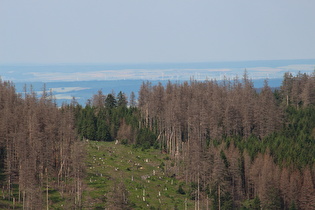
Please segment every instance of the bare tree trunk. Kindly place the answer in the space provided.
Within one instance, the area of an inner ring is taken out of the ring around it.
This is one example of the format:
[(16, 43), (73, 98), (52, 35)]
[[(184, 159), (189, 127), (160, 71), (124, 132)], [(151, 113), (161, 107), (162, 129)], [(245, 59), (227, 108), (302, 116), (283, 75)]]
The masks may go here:
[(198, 204), (198, 210), (200, 209), (200, 184), (199, 171), (199, 165), (198, 168), (198, 192), (197, 196), (198, 202), (197, 200)]
[(48, 176), (48, 172), (47, 168), (45, 169), (46, 175), (46, 202), (47, 208), (45, 209), (49, 210), (49, 189)]
[(220, 187), (220, 183), (218, 186), (218, 210), (221, 210), (221, 202), (220, 195), (221, 197)]
[(209, 210), (209, 197), (207, 193), (207, 198), (206, 205), (207, 205), (206, 209)]
[(26, 195), (24, 194), (26, 194), (24, 189), (23, 194), (23, 210), (26, 209)]

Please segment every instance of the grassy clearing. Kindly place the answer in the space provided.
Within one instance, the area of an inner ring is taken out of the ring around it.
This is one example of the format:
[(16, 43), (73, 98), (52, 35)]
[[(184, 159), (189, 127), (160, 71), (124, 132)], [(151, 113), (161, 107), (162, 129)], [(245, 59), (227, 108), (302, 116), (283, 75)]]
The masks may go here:
[[(117, 194), (117, 185), (121, 184), (125, 187), (128, 200), (128, 206), (133, 209), (185, 209), (185, 204), (188, 210), (192, 208), (193, 202), (187, 198), (187, 195), (178, 193), (177, 191), (181, 183), (174, 178), (165, 175), (163, 167), (163, 163), (167, 164), (171, 161), (165, 154), (161, 154), (158, 150), (149, 149), (144, 151), (140, 149), (111, 142), (89, 142), (87, 145), (88, 154), (87, 159), (87, 175), (85, 181), (87, 186), (83, 196), (84, 200), (84, 209), (103, 209), (116, 203), (115, 197), (119, 197), (119, 191)], [(182, 186), (187, 190), (187, 186)]]

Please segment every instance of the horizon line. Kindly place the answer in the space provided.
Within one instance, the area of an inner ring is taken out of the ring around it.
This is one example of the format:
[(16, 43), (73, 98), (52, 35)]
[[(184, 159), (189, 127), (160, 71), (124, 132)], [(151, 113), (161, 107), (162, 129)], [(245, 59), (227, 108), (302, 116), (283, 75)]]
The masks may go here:
[(270, 61), (274, 62), (281, 61), (315, 61), (315, 58), (298, 58), (296, 59), (265, 59), (243, 60), (228, 60), (206, 61), (170, 61), (162, 62), (164, 61), (152, 62), (121, 62), (7, 62), (9, 63), (0, 62), (0, 66), (12, 65), (16, 65), (21, 66), (19, 65), (33, 66), (31, 65), (37, 66), (58, 65), (111, 65), (139, 65), (162, 64), (196, 64), (205, 63), (203, 64), (210, 63), (232, 63), (253, 62), (259, 62)]

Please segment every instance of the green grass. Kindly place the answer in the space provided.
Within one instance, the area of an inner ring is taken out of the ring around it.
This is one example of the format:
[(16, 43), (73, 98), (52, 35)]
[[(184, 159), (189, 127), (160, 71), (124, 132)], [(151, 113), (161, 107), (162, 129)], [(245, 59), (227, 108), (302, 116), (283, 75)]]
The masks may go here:
[[(84, 193), (84, 209), (89, 209), (104, 208), (112, 202), (111, 197), (115, 184), (119, 183), (123, 183), (128, 193), (128, 200), (129, 206), (133, 209), (175, 209), (175, 207), (179, 209), (185, 209), (185, 199), (189, 210), (192, 206), (193, 202), (187, 199), (187, 195), (184, 195), (177, 192), (179, 185), (179, 181), (166, 175), (164, 171), (160, 166), (162, 162), (167, 163), (171, 166), (171, 160), (165, 154), (161, 154), (160, 151), (152, 149), (144, 150), (130, 146), (118, 144), (116, 145), (112, 142), (89, 142), (87, 146), (88, 155), (87, 158), (87, 175), (85, 181), (87, 187)], [(187, 186), (182, 187), (187, 188)]]

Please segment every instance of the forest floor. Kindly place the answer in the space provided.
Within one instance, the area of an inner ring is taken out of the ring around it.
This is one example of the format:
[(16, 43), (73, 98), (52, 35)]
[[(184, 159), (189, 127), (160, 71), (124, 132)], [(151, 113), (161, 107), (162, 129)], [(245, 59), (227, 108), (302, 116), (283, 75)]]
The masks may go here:
[[(185, 183), (171, 176), (166, 176), (166, 167), (170, 167), (174, 164), (170, 158), (165, 154), (163, 154), (158, 150), (151, 149), (145, 150), (128, 145), (116, 144), (113, 142), (100, 142), (90, 141), (87, 145), (87, 168), (85, 181), (86, 185), (83, 195), (83, 209), (102, 209), (114, 206), (118, 209), (122, 204), (122, 195), (125, 195), (127, 202), (123, 208), (140, 209), (186, 209), (191, 209), (194, 204), (187, 196), (189, 188)], [(183, 190), (181, 194), (178, 191), (180, 184)]]

